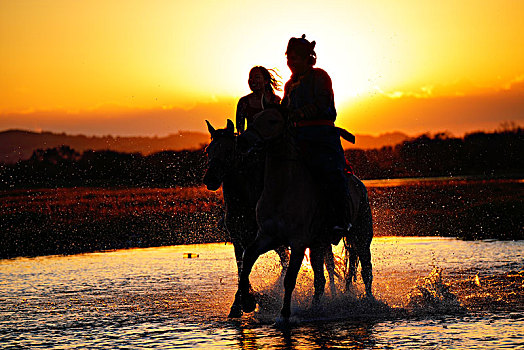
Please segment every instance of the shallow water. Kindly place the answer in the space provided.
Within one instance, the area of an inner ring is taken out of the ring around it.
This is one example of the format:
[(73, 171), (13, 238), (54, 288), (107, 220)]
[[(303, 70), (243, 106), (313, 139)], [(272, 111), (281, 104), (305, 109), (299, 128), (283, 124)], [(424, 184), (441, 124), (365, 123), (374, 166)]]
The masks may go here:
[[(380, 237), (374, 239), (372, 246), (374, 269), (374, 293), (378, 301), (373, 303), (360, 296), (363, 290), (360, 278), (355, 292), (331, 295), (329, 288), (321, 305), (315, 309), (310, 306), (312, 279), (309, 263), (304, 260), (292, 306), (293, 312), (290, 325), (275, 324), (281, 304), (280, 269), (275, 253), (265, 254), (256, 264), (252, 276), (252, 284), (261, 296), (259, 311), (232, 321), (226, 317), (236, 289), (236, 268), (231, 245), (210, 244), (124, 250), (68, 256), (54, 256), (0, 260), (0, 347), (5, 348), (226, 348), (280, 348), (305, 349), (313, 347), (356, 348), (452, 348), (456, 349), (524, 347), (524, 241), (462, 241), (448, 238), (422, 237)], [(185, 258), (185, 253), (199, 254), (197, 258)]]

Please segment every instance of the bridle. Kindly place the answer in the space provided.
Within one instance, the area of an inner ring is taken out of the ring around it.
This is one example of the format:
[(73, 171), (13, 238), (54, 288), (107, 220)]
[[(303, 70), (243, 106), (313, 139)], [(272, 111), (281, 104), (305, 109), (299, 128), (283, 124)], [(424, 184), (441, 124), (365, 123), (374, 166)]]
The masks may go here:
[[(227, 137), (231, 137), (233, 142), (233, 147), (223, 158), (219, 157), (208, 158), (208, 169), (212, 169), (219, 174), (222, 179), (234, 172), (236, 175), (241, 174), (247, 174), (252, 173), (253, 167), (250, 168), (250, 158), (252, 161), (252, 165), (257, 163), (256, 157), (258, 156), (256, 153), (264, 150), (261, 146), (246, 153), (239, 150), (238, 141), (240, 136), (236, 135), (228, 135), (222, 134), (214, 137), (211, 144), (207, 147), (215, 147), (218, 138)], [(208, 149), (207, 151), (209, 156)]]
[[(208, 156), (208, 169), (214, 169), (214, 171), (218, 171), (218, 173), (223, 174), (225, 177), (232, 167), (232, 166), (236, 152), (236, 138), (234, 135), (228, 136), (230, 135), (221, 134), (213, 137), (211, 142), (206, 149), (206, 152)], [(226, 153), (224, 158), (213, 156), (212, 152), (214, 151), (216, 147), (221, 145), (216, 143), (219, 138), (233, 138), (233, 151)]]

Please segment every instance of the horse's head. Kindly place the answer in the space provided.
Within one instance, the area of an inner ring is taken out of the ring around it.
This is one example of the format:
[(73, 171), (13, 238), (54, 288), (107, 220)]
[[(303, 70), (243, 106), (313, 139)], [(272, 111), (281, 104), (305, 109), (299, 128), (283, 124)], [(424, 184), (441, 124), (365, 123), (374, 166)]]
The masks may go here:
[(257, 147), (257, 146), (266, 144), (266, 143), (279, 138), (284, 134), (287, 126), (286, 113), (281, 107), (271, 106), (255, 115), (253, 123), (238, 138), (238, 147), (241, 152), (246, 152)]
[(209, 190), (217, 190), (221, 185), (225, 176), (233, 161), (235, 149), (235, 143), (234, 126), (232, 121), (228, 119), (227, 122), (227, 127), (224, 129), (214, 129), (212, 125), (206, 120), (206, 121), (211, 138), (211, 142), (206, 149), (206, 151), (208, 158), (208, 166), (203, 181)]

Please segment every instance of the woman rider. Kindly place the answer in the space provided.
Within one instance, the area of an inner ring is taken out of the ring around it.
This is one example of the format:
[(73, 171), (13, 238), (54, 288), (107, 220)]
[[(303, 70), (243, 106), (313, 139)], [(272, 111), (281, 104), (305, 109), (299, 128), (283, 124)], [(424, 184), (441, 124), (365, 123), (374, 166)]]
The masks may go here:
[(236, 127), (239, 134), (244, 132), (246, 121), (248, 126), (252, 123), (254, 115), (262, 111), (263, 109), (263, 104), (278, 104), (280, 101), (280, 97), (275, 94), (275, 90), (280, 91), (280, 83), (275, 77), (276, 73), (261, 66), (255, 66), (250, 70), (248, 83), (252, 93), (242, 97), (238, 102), (236, 114)]

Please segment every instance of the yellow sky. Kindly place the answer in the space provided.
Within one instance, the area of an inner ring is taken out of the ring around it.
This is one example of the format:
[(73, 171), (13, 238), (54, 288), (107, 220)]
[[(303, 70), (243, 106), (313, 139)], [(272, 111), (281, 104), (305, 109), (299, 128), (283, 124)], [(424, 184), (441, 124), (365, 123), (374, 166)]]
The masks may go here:
[[(326, 70), (332, 77), (340, 124), (361, 133), (379, 133), (396, 129), (408, 132), (419, 132), (444, 129), (460, 132), (477, 128), (489, 128), (504, 120), (524, 121), (524, 105), (517, 102), (520, 95), (524, 98), (524, 0), (446, 1), (308, 1), (236, 1), (98, 0), (82, 1), (60, 0), (0, 1), (0, 129), (16, 127), (97, 134), (163, 134), (181, 129), (204, 130), (203, 119), (208, 118), (219, 123), (234, 114), (236, 100), (249, 92), (247, 85), (248, 70), (255, 65), (277, 68), (284, 81), (289, 77), (284, 54), (288, 38), (306, 33), (308, 38), (317, 41), (317, 66)], [(117, 117), (125, 121), (125, 114), (157, 115), (160, 111), (172, 115), (172, 124), (165, 118), (156, 124), (154, 119), (149, 121), (151, 128), (146, 130), (138, 123), (107, 130), (103, 122)], [(516, 105), (497, 117), (498, 105), (487, 116), (468, 114), (467, 103), (480, 101)], [(447, 115), (440, 117), (438, 101), (448, 104)], [(510, 102), (500, 98), (500, 93), (518, 97)], [(460, 105), (456, 117), (450, 105)]]

